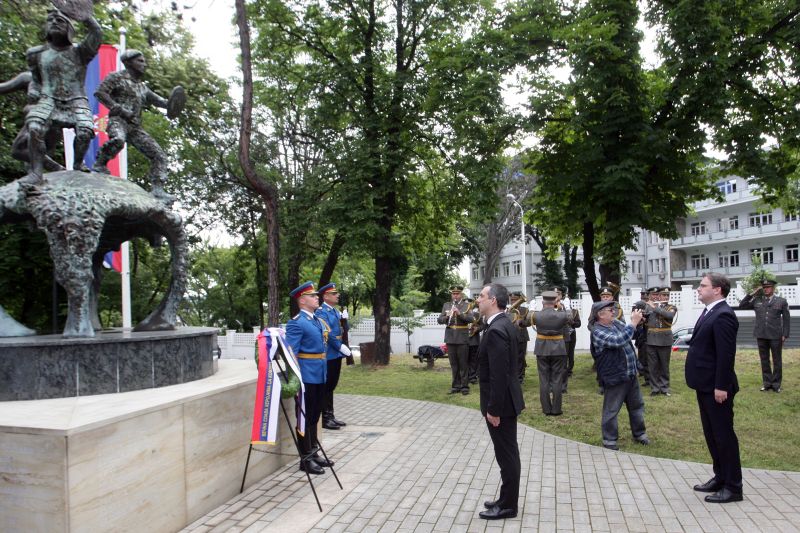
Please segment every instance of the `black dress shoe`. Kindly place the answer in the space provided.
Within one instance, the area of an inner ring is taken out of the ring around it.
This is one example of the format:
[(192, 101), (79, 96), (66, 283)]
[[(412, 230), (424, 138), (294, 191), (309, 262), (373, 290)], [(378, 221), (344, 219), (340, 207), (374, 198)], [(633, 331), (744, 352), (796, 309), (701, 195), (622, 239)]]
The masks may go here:
[(762, 392), (770, 390), (770, 388), (762, 386), (760, 389), (761, 392), (762, 390)]
[(738, 502), (743, 500), (743, 493), (735, 493), (724, 487), (717, 492), (713, 494), (708, 495), (704, 498), (706, 502), (713, 503), (721, 503)]
[(490, 520), (513, 518), (517, 516), (517, 510), (513, 509), (502, 509), (496, 505), (491, 508), (485, 511), (479, 512), (479, 517), (483, 519)]
[(603, 447), (610, 450), (617, 451), (619, 450), (619, 446), (615, 444), (603, 444)]
[(345, 427), (347, 424), (344, 422), (334, 417), (334, 418), (331, 419), (334, 423), (341, 427)]
[(696, 491), (701, 492), (706, 492), (711, 493), (716, 492), (723, 488), (723, 484), (717, 481), (716, 478), (712, 478), (705, 483), (696, 485), (692, 488)]
[(299, 468), (300, 470), (308, 473), (317, 475), (324, 474), (324, 469), (318, 465), (315, 461), (310, 459), (301, 461)]
[(484, 502), (484, 507), (488, 509), (490, 509), (498, 505), (498, 500), (492, 501), (487, 500), (487, 501)]
[(339, 430), (340, 426), (336, 424), (333, 420), (323, 420), (322, 426), (326, 429), (333, 430)]
[(334, 462), (329, 460), (322, 456), (314, 456), (311, 458), (318, 466), (323, 467), (330, 467), (334, 466)]

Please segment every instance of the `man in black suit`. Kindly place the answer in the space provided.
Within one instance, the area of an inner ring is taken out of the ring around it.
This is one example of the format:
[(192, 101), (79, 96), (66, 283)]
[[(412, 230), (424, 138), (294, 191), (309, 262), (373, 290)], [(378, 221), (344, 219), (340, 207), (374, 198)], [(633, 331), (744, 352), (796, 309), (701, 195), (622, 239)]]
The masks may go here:
[(484, 287), (476, 300), (481, 314), (486, 319), (487, 325), (483, 332), (478, 354), (479, 364), (480, 405), (482, 414), (485, 418), (501, 474), (502, 481), (498, 500), (483, 503), (488, 510), (479, 513), (480, 517), (487, 520), (517, 517), (521, 467), (517, 437), (517, 417), (524, 408), (524, 402), (518, 378), (517, 357), (517, 328), (504, 312), (509, 300), (508, 290), (501, 284), (491, 284)]
[(696, 392), (705, 439), (713, 461), (714, 477), (705, 483), (693, 486), (696, 491), (713, 493), (706, 496), (705, 501), (715, 503), (742, 501), (742, 475), (738, 442), (733, 425), (733, 399), (739, 388), (736, 374), (734, 369), (738, 320), (725, 299), (730, 290), (730, 281), (721, 274), (710, 272), (704, 276), (697, 291), (699, 300), (706, 305), (694, 328), (685, 366), (686, 384)]

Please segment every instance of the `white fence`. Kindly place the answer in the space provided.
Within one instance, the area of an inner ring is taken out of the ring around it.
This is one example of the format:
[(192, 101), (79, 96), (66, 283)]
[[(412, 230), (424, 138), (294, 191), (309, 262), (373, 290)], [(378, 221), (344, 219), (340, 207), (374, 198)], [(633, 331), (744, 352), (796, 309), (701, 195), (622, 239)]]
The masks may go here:
[[(409, 347), (406, 333), (398, 326), (391, 326), (391, 345), (393, 353), (416, 353), (418, 348), (423, 345), (432, 345), (437, 346), (443, 343), (444, 333), (444, 325), (437, 324), (438, 313), (432, 313), (419, 317), (424, 325), (412, 331)], [(673, 325), (673, 329), (693, 326), (703, 309), (703, 304), (699, 302), (695, 288), (690, 285), (683, 285), (680, 291), (673, 291), (670, 296), (670, 302), (678, 308), (677, 317)], [(248, 359), (254, 356), (256, 330), (252, 333), (239, 333), (227, 332), (223, 330), (218, 338), (223, 358)], [(589, 293), (582, 293), (572, 304), (578, 306), (582, 323), (576, 334), (576, 349), (588, 350), (590, 341), (589, 333), (586, 325), (593, 301)], [(349, 337), (351, 346), (373, 341), (375, 328), (373, 317), (358, 321), (350, 330)], [(800, 306), (800, 287), (780, 285), (776, 293), (787, 299), (790, 306)], [(736, 307), (746, 292), (738, 284), (728, 296), (727, 301), (732, 307)], [(627, 321), (633, 305), (640, 298), (622, 295), (619, 299)], [(531, 304), (533, 309), (542, 309), (541, 297), (537, 297)], [(754, 311), (737, 311), (738, 316), (754, 316)], [(800, 310), (792, 309), (791, 316), (800, 316)], [(528, 345), (528, 351), (533, 351), (533, 340)], [(632, 289), (630, 293), (638, 295), (639, 289)], [(532, 337), (536, 334), (529, 329)]]

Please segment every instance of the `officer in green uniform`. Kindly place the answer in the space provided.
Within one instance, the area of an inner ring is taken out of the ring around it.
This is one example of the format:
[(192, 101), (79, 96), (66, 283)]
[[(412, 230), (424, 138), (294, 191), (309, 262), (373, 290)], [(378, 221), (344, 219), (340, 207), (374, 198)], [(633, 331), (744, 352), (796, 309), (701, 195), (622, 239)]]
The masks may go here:
[(650, 386), (650, 377), (648, 367), (648, 353), (646, 341), (647, 333), (646, 320), (647, 322), (647, 302), (650, 297), (650, 290), (640, 290), (640, 300), (633, 305), (633, 309), (640, 309), (643, 313), (643, 319), (637, 327), (634, 343), (637, 350), (637, 356), (640, 373), (644, 379), (643, 386)]
[(564, 330), (564, 337), (567, 353), (567, 363), (562, 389), (562, 393), (567, 393), (568, 379), (572, 376), (574, 365), (574, 356), (576, 341), (576, 329), (581, 326), (581, 321), (579, 311), (577, 308), (572, 307), (571, 302), (568, 298), (564, 298), (565, 293), (559, 286), (551, 289), (556, 292), (557, 296), (555, 308), (558, 310), (563, 310), (569, 313), (571, 320)]
[(652, 294), (650, 299), (647, 303), (647, 337), (646, 341), (648, 353), (648, 369), (650, 374), (651, 396), (663, 395), (670, 396), (670, 367), (671, 349), (673, 341), (672, 332), (672, 325), (677, 314), (677, 308), (668, 302), (670, 293), (669, 287), (661, 287)]
[(469, 394), (469, 340), (468, 329), (474, 317), (472, 313), (467, 313), (468, 302), (463, 297), (463, 286), (454, 286), (450, 288), (451, 301), (444, 304), (442, 311), (438, 318), (438, 323), (446, 325), (444, 341), (447, 346), (452, 375), (450, 394), (461, 392), (465, 395)]
[(534, 353), (536, 355), (539, 378), (539, 385), (540, 401), (543, 413), (549, 416), (558, 416), (562, 414), (562, 401), (563, 375), (566, 371), (567, 353), (564, 338), (564, 329), (571, 320), (570, 314), (563, 310), (556, 310), (555, 305), (557, 294), (553, 291), (542, 292), (543, 310), (529, 313), (529, 322), (537, 331)]

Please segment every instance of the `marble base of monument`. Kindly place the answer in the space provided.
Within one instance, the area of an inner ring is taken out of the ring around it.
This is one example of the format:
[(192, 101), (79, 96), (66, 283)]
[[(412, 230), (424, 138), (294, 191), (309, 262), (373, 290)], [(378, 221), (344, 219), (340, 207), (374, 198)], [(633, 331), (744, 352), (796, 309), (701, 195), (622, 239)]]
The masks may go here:
[[(113, 531), (174, 532), (188, 525), (238, 494), (249, 446), (257, 373), (253, 361), (219, 360), (219, 370), (211, 377), (183, 384), (128, 393), (18, 402), (0, 402), (0, 532), (82, 532)], [(279, 442), (274, 446), (257, 446), (272, 453), (252, 453), (246, 482), (248, 487), (291, 461), (297, 461), (296, 449), (283, 416), (278, 426)], [(293, 400), (283, 401), (294, 425)]]
[(214, 356), (217, 349), (217, 328), (182, 327), (172, 331), (132, 332), (119, 329), (100, 332), (93, 338), (65, 338), (60, 335), (0, 338), (0, 401), (31, 400), (123, 392), (183, 383), (207, 377), (214, 373)]

